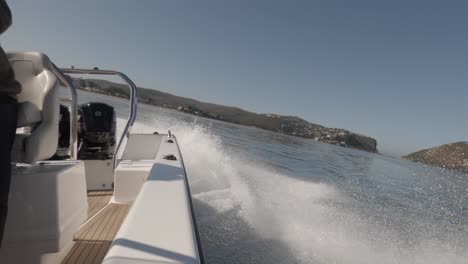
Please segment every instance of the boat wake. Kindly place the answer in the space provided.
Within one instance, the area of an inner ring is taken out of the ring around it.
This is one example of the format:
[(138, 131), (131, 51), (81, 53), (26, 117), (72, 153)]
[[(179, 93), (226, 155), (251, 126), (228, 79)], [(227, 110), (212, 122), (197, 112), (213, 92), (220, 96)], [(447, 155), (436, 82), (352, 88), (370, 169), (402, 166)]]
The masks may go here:
[[(461, 236), (443, 239), (437, 230), (424, 236), (420, 230), (415, 230), (415, 234), (409, 233), (403, 234), (374, 221), (372, 217), (363, 217), (350, 201), (349, 194), (341, 192), (336, 186), (320, 181), (302, 179), (288, 175), (253, 159), (241, 151), (232, 150), (224, 144), (222, 136), (213, 134), (209, 126), (199, 123), (196, 118), (189, 121), (158, 116), (143, 111), (133, 129), (133, 133), (171, 130), (177, 137), (183, 155), (192, 193), (198, 223), (205, 253), (205, 257), (208, 263), (465, 263), (468, 258), (467, 241), (468, 228), (460, 230)], [(119, 117), (119, 124), (124, 120)]]

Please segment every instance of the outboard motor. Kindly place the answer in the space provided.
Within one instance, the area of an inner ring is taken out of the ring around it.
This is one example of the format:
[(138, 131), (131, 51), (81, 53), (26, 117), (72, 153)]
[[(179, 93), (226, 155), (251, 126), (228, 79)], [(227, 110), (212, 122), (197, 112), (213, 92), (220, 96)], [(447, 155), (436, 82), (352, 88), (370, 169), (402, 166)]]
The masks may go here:
[(116, 127), (116, 118), (114, 108), (104, 103), (90, 102), (80, 106), (78, 111), (80, 116), (79, 121), (79, 144), (78, 159), (110, 159), (113, 155), (116, 141), (115, 137)]

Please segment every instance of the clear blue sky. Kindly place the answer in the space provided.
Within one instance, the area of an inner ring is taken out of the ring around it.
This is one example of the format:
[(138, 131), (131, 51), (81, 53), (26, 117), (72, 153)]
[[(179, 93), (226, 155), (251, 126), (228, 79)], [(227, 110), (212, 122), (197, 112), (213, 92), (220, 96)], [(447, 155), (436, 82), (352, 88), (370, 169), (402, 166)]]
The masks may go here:
[(48, 54), (58, 65), (118, 69), (128, 73), (139, 86), (153, 88), (204, 101), (240, 107), (256, 112), (296, 115), (315, 123), (347, 129), (377, 138), (380, 152), (397, 155), (441, 144), (468, 139), (468, 1), (382, 1), (176, 1), (119, 1), (9, 0), (14, 16), (14, 26), (0, 38), (5, 50), (36, 50)]

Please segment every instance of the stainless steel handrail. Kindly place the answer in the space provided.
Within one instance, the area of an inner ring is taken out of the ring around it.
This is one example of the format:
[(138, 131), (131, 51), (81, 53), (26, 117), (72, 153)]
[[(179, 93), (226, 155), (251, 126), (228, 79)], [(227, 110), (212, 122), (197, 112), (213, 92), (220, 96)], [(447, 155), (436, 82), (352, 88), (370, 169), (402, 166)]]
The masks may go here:
[(125, 127), (120, 138), (116, 148), (114, 151), (113, 160), (113, 169), (115, 170), (117, 163), (117, 155), (120, 149), (124, 139), (124, 136), (128, 138), (136, 118), (137, 110), (137, 87), (130, 78), (121, 72), (109, 70), (89, 69), (62, 68), (60, 69), (63, 73), (74, 74), (83, 74), (106, 75), (114, 75), (118, 76), (124, 80), (128, 84), (130, 92), (129, 96), (130, 100), (130, 111), (128, 119)]
[(75, 88), (72, 83), (65, 75), (56, 65), (52, 63), (52, 70), (55, 75), (68, 87), (71, 97), (70, 106), (70, 159), (77, 160), (78, 156), (78, 149), (77, 143), (78, 139), (77, 135), (78, 131), (77, 127), (78, 127), (77, 119), (78, 99), (77, 92)]

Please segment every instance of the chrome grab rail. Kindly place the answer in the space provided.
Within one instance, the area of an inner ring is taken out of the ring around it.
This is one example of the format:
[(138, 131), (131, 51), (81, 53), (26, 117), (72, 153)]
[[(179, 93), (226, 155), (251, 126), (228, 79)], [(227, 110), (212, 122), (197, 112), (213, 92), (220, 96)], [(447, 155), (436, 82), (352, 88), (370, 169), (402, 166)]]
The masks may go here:
[[(113, 158), (113, 170), (115, 170), (117, 163), (117, 154), (120, 149), (124, 139), (124, 136), (128, 138), (130, 134), (131, 130), (136, 118), (137, 110), (137, 87), (130, 78), (121, 72), (109, 70), (88, 69), (62, 68), (56, 70), (60, 71), (62, 76), (63, 73), (74, 74), (81, 74), (104, 75), (114, 75), (118, 76), (124, 80), (128, 84), (130, 92), (129, 96), (130, 100), (130, 111), (128, 119), (125, 127), (120, 138), (116, 148), (115, 147)], [(70, 83), (68, 79), (63, 76), (65, 80), (64, 83), (71, 86), (74, 90), (73, 84)], [(76, 115), (73, 116), (75, 120), (70, 122), (75, 122), (75, 128), (76, 126)], [(72, 101), (74, 100), (72, 94)], [(60, 74), (55, 73), (59, 76)]]

